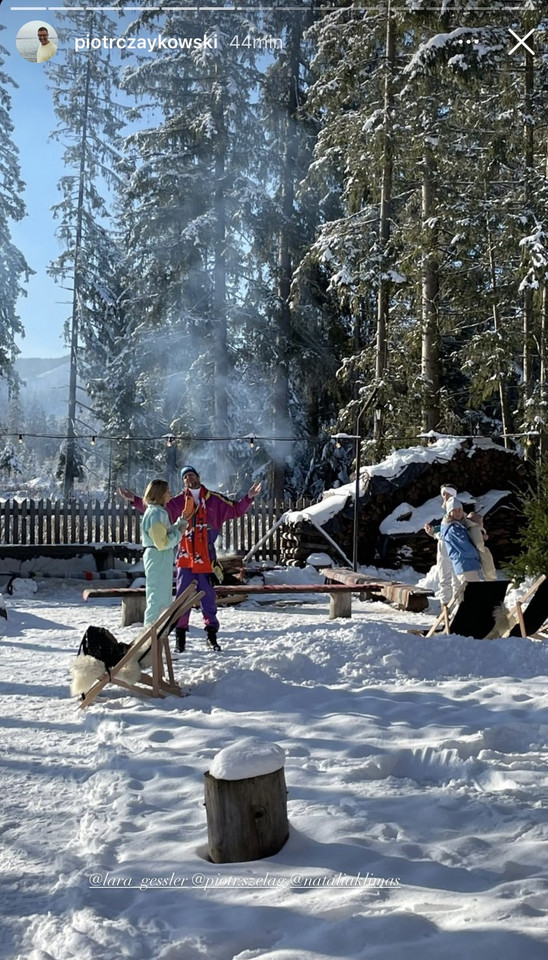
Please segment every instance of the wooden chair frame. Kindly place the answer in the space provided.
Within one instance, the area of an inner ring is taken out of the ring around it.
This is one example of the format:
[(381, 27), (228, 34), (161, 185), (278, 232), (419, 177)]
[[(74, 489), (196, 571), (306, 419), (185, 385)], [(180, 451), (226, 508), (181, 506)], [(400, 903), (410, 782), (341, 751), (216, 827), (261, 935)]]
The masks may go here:
[[(507, 637), (514, 634), (514, 627), (519, 624), (520, 633), (522, 638), (529, 636), (535, 636), (538, 631), (542, 626), (532, 632), (528, 632), (525, 620), (528, 611), (523, 610), (524, 605), (534, 597), (540, 587), (547, 580), (546, 575), (542, 574), (516, 603), (514, 607), (509, 611), (508, 616), (509, 625), (508, 629), (504, 632), (503, 636)], [(548, 619), (548, 611), (545, 619)]]
[[(169, 694), (182, 696), (182, 690), (175, 680), (169, 644), (169, 634), (179, 618), (199, 600), (205, 593), (196, 591), (197, 581), (193, 581), (187, 588), (132, 645), (119, 662), (96, 681), (79, 704), (79, 709), (83, 709), (90, 705), (108, 683), (112, 683), (140, 696), (163, 697)], [(144, 655), (150, 653), (151, 659), (150, 673), (141, 672), (139, 681), (131, 683), (118, 676), (119, 671), (132, 660)], [(146, 650), (141, 649), (147, 644)]]
[[(448, 604), (442, 604), (441, 612), (430, 629), (426, 632), (425, 637), (432, 637), (438, 630), (439, 626), (443, 624), (442, 633), (446, 634), (461, 633), (479, 639), (488, 638), (496, 622), (497, 612), (503, 603), (504, 594), (508, 586), (507, 580), (468, 582), (461, 584), (455, 595)], [(481, 605), (478, 615), (474, 618), (476, 622), (475, 631), (468, 632), (462, 631), (463, 621), (467, 619), (466, 614), (475, 613), (474, 602), (477, 606), (479, 600)]]
[(430, 629), (426, 632), (425, 637), (432, 637), (438, 631), (438, 627), (443, 623), (443, 628), (442, 633), (451, 634), (450, 623), (450, 619), (456, 612), (464, 594), (464, 585), (462, 585), (447, 604), (441, 603), (441, 612)]

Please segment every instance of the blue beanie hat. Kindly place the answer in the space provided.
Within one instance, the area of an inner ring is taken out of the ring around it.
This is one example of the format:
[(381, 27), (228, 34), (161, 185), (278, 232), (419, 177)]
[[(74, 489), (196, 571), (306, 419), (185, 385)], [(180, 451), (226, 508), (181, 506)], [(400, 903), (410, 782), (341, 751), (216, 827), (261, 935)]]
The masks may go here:
[(199, 476), (199, 473), (194, 466), (190, 465), (185, 465), (181, 470), (181, 479), (183, 479), (186, 473), (192, 472)]

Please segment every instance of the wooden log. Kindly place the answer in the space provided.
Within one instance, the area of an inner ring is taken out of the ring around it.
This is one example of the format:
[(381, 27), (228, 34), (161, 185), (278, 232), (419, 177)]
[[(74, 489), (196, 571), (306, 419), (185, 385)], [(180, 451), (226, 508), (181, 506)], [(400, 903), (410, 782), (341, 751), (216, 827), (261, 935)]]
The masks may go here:
[(283, 767), (273, 772), (240, 780), (217, 779), (208, 772), (205, 773), (205, 803), (207, 818), (209, 855), (212, 862), (217, 863), (247, 862), (273, 856), (283, 847), (290, 833), (287, 816), (287, 793)]
[(331, 620), (338, 618), (351, 618), (352, 614), (352, 593), (343, 591), (342, 592), (330, 593), (329, 618)]
[(143, 622), (146, 606), (146, 596), (135, 591), (129, 595), (122, 596), (122, 613), (121, 626), (128, 626), (137, 622)]

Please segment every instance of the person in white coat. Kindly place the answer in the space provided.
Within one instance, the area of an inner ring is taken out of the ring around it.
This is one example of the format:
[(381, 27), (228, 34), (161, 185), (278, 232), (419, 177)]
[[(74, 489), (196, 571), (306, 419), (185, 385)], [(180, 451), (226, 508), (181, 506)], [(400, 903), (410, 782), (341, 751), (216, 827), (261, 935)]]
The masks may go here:
[[(436, 569), (438, 584), (438, 591), (437, 596), (441, 603), (447, 605), (455, 594), (459, 587), (459, 582), (457, 578), (444, 541), (440, 535), (439, 529), (428, 523), (424, 525), (425, 532), (437, 540)], [(444, 483), (440, 490), (442, 505), (445, 514), (447, 501), (457, 496), (456, 487)]]

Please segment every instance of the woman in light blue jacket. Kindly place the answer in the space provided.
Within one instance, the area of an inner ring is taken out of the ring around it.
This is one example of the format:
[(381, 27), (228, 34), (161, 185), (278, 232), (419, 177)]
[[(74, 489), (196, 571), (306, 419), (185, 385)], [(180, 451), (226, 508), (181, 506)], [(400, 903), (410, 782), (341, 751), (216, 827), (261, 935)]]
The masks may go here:
[(187, 528), (187, 521), (183, 515), (172, 525), (165, 507), (171, 498), (168, 484), (165, 480), (156, 479), (149, 484), (143, 497), (146, 508), (142, 522), (142, 541), (145, 547), (144, 556), (144, 567), (146, 579), (146, 608), (144, 618), (144, 626), (152, 624), (162, 612), (171, 605), (173, 598), (173, 585), (174, 549), (179, 543), (182, 533)]
[(447, 514), (440, 528), (440, 535), (446, 546), (448, 554), (458, 579), (462, 583), (480, 580), (481, 561), (479, 553), (471, 539), (464, 523), (464, 514), (462, 504), (457, 498), (450, 498), (446, 504)]

